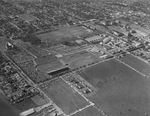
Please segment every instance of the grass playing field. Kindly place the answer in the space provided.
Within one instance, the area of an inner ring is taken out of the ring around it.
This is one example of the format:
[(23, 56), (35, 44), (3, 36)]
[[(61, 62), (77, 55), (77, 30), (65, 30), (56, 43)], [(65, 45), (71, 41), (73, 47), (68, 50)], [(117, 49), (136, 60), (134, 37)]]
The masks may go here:
[(67, 55), (63, 57), (62, 56), (62, 60), (69, 64), (71, 68), (78, 68), (78, 67), (90, 64), (99, 60), (98, 58), (86, 51), (82, 51), (74, 54), (68, 55)]
[(19, 112), (21, 113), (22, 112), (32, 108), (38, 107), (38, 105), (30, 98), (28, 99), (27, 99), (19, 103), (17, 103), (13, 105), (18, 111)]
[(27, 99), (26, 99), (23, 101), (19, 103), (17, 103), (13, 105), (17, 110), (19, 113), (30, 109), (33, 108), (35, 108), (46, 104), (47, 102), (48, 104), (48, 100), (45, 99), (38, 95), (35, 96)]
[(99, 59), (94, 56), (90, 54), (86, 56), (82, 56), (74, 61), (70, 63), (70, 67), (73, 68), (79, 68), (79, 67), (91, 65), (93, 63), (99, 60)]
[(81, 109), (79, 108), (84, 108), (85, 106), (89, 104), (86, 100), (82, 97), (74, 90), (67, 84), (61, 79), (53, 81), (52, 80), (46, 88), (41, 86), (41, 89), (55, 102), (58, 107), (62, 108), (63, 111), (68, 115), (76, 111), (77, 110)]
[(150, 116), (150, 79), (144, 77), (135, 71), (118, 61), (114, 59), (101, 63), (85, 70), (81, 72), (78, 73), (94, 86), (99, 90), (95, 93), (95, 95), (88, 97), (91, 101), (95, 103), (96, 106), (100, 109), (104, 111), (104, 113), (109, 115), (110, 116), (144, 116), (145, 114), (149, 114)]
[(124, 62), (137, 70), (142, 73), (148, 76), (150, 76), (150, 65), (148, 64), (147, 64), (139, 59), (129, 54), (128, 54), (123, 58), (123, 62)]
[(42, 41), (51, 42), (53, 40), (57, 40), (58, 41), (62, 39), (63, 38), (70, 38), (80, 36), (84, 34), (91, 33), (89, 32), (84, 28), (79, 26), (67, 27), (69, 26), (63, 26), (65, 27), (60, 27), (59, 30), (47, 33), (45, 33), (37, 35), (37, 37), (39, 37)]
[(90, 107), (89, 107), (73, 115), (74, 116), (103, 116), (100, 111), (99, 111), (95, 108), (92, 106)]
[(86, 51), (82, 51), (74, 54), (67, 55), (61, 58), (61, 59), (67, 63), (69, 63), (81, 57), (82, 56), (86, 56), (84, 55), (90, 54)]
[(45, 64), (37, 66), (37, 69), (41, 71), (42, 72), (46, 73), (50, 72), (54, 70), (56, 70), (63, 67), (62, 63), (61, 63), (57, 61), (54, 62)]

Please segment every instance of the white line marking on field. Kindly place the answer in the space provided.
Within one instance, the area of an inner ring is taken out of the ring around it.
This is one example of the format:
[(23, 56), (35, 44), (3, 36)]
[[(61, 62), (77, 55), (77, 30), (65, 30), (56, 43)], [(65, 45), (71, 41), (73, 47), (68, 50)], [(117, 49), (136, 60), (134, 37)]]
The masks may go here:
[(71, 116), (77, 113), (86, 109), (91, 106), (94, 106), (91, 104), (86, 106), (85, 107), (78, 110), (77, 110), (69, 115), (70, 116)]
[(81, 93), (70, 83), (66, 81), (66, 80), (61, 77), (62, 80), (66, 83), (72, 87), (70, 88), (72, 88), (80, 95), (89, 103), (93, 105), (95, 104), (90, 101)]
[(138, 71), (132, 67), (125, 63), (115, 58), (116, 60), (130, 68), (135, 71), (141, 75), (145, 77), (148, 77), (146, 75)]
[(66, 83), (72, 87), (70, 88), (72, 88), (80, 95), (90, 104), (88, 105), (87, 106), (76, 111), (72, 114), (71, 114), (67, 116), (71, 116), (89, 107), (92, 106), (94, 107), (105, 116), (107, 116), (103, 111), (96, 107), (94, 103), (89, 100), (80, 92), (70, 83), (66, 81), (66, 80), (61, 77), (62, 80)]

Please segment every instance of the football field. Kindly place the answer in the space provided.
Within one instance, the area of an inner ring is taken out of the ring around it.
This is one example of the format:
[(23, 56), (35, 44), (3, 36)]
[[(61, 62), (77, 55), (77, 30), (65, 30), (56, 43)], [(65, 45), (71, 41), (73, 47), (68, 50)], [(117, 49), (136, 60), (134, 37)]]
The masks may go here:
[(94, 107), (92, 106), (89, 107), (84, 110), (77, 113), (71, 116), (105, 116), (103, 114)]
[(124, 56), (122, 61), (135, 69), (140, 72), (147, 76), (150, 76), (150, 65), (146, 63), (141, 60), (130, 54), (126, 54), (126, 56)]
[(62, 109), (64, 113), (68, 115), (73, 114), (78, 111), (78, 110), (83, 108), (89, 105), (90, 105), (87, 101), (72, 88), (66, 83), (61, 79), (59, 79), (57, 80), (51, 81), (48, 85), (44, 85), (47, 87), (42, 87), (42, 86), (40, 87), (47, 95), (49, 97), (53, 100), (56, 105)]
[(114, 59), (110, 59), (112, 60), (107, 61), (86, 69), (83, 71), (79, 72), (80, 75), (98, 89), (98, 91), (92, 96), (88, 97), (94, 104), (95, 102), (96, 107), (104, 111), (104, 113), (110, 116), (143, 116), (146, 114), (150, 114), (150, 79), (147, 78), (141, 75), (141, 74), (130, 68), (124, 64)]

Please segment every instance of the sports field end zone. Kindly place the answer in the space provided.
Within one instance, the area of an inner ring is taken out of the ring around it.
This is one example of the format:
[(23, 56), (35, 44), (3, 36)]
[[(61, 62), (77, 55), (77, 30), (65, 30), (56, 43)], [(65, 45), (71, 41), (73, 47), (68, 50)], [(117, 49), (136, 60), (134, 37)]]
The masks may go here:
[(96, 106), (110, 116), (144, 116), (145, 114), (149, 114), (150, 116), (150, 79), (144, 77), (140, 74), (128, 67), (122, 63), (114, 59), (112, 59), (106, 62), (103, 62), (92, 67), (79, 72), (80, 75), (98, 89), (98, 91), (93, 96), (89, 96), (88, 99), (95, 103)]
[(87, 108), (71, 116), (105, 116), (101, 113), (102, 112), (97, 110), (99, 109), (94, 108), (96, 107), (91, 106)]
[(66, 83), (61, 79), (59, 79), (57, 80), (52, 81), (47, 85), (48, 86), (43, 88), (42, 85), (40, 88), (55, 102), (57, 106), (61, 108), (65, 113), (66, 114), (68, 115), (80, 109), (80, 108), (84, 108), (86, 106), (90, 104), (80, 95), (72, 88)]
[(138, 71), (142, 73), (147, 76), (150, 76), (150, 65), (146, 63), (141, 60), (130, 54), (126, 54), (126, 56), (124, 56), (122, 61), (129, 65), (130, 66), (134, 68)]

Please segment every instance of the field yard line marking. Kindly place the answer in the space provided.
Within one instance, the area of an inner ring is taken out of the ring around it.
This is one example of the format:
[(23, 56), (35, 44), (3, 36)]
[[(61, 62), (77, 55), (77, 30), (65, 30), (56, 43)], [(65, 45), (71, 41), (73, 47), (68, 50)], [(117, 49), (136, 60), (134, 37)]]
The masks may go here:
[(89, 105), (88, 105), (78, 110), (77, 110), (74, 112), (68, 115), (71, 116), (75, 114), (88, 108), (89, 107), (94, 106), (91, 104)]
[(94, 105), (93, 107), (95, 108), (105, 116), (109, 116), (108, 115), (104, 113), (104, 111), (98, 108)]
[[(60, 78), (66, 83), (72, 87), (70, 88), (72, 88), (80, 95), (88, 102), (90, 103), (89, 106), (93, 106), (105, 116), (107, 116), (102, 110), (96, 107), (94, 103), (89, 100), (80, 92), (71, 84), (64, 79), (63, 78), (63, 77)], [(71, 116), (70, 114), (69, 116)]]
[(135, 71), (141, 75), (145, 77), (148, 77), (146, 75), (138, 71), (132, 67), (125, 63), (115, 58), (116, 60), (130, 68)]
[(112, 59), (116, 59), (114, 57), (112, 58), (106, 59), (102, 61), (98, 62), (101, 63), (108, 61)]
[[(84, 68), (88, 68), (98, 64), (101, 63), (108, 61), (112, 59), (116, 59), (114, 58), (109, 58), (111, 59), (102, 60), (104, 61), (99, 61), (99, 62), (86, 67)], [(42, 82), (37, 85), (40, 86), (44, 84), (48, 83), (52, 81), (54, 81), (60, 78), (61, 77), (57, 77), (53, 79), (52, 79), (42, 83)], [(81, 57), (74, 60), (75, 61), (81, 58)], [(75, 70), (74, 72), (76, 72)], [(83, 69), (82, 68), (82, 70), (83, 70)]]
[(94, 105), (94, 103), (90, 101), (80, 92), (71, 84), (61, 77), (62, 80), (66, 83), (72, 87), (70, 88), (72, 88), (80, 95), (89, 103), (92, 105)]
[(136, 58), (149, 65), (150, 65), (149, 62), (139, 57), (134, 55), (129, 52), (127, 53), (129, 54)]

